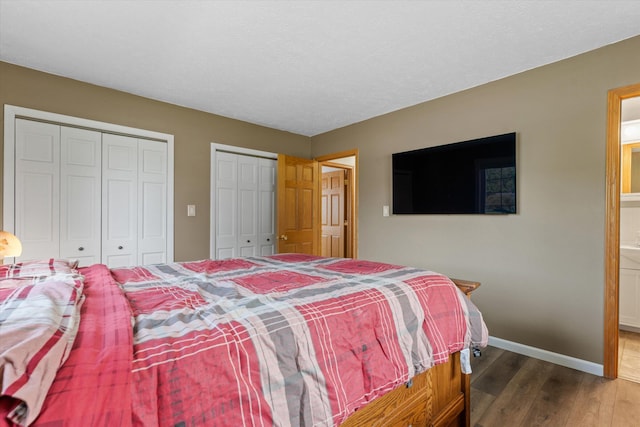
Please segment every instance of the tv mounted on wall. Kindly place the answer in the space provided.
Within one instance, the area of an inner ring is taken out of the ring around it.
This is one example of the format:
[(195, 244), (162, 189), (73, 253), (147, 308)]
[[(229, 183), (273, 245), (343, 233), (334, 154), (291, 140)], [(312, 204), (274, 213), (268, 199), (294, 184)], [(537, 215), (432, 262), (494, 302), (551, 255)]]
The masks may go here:
[(513, 214), (517, 212), (516, 195), (516, 132), (455, 143), (392, 154), (393, 186), (393, 214)]

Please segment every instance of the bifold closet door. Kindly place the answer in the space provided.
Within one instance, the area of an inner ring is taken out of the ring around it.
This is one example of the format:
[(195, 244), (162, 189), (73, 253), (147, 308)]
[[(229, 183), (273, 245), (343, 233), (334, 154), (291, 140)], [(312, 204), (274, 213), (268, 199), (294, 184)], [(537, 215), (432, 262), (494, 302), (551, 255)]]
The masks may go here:
[(276, 160), (260, 158), (254, 156), (223, 152), (216, 152), (215, 165), (215, 187), (214, 191), (215, 203), (215, 259), (221, 259), (242, 256), (272, 255), (275, 251), (275, 180)]
[(167, 262), (167, 184), (168, 174), (167, 167), (168, 155), (166, 143), (113, 134), (103, 134), (102, 152), (103, 156), (102, 179), (102, 250), (103, 262), (112, 267), (155, 264)]
[(21, 119), (16, 119), (15, 182), (15, 231), (23, 243), (23, 253), (19, 260), (57, 258), (75, 258), (83, 266), (100, 262), (100, 214), (101, 132)]
[(256, 256), (258, 247), (258, 178), (258, 158), (244, 155), (237, 155), (237, 169), (238, 173), (237, 178), (238, 206), (237, 212), (238, 218), (238, 238), (236, 244), (239, 256)]
[(61, 140), (60, 161), (60, 257), (78, 259), (80, 266), (86, 266), (101, 262), (101, 146), (102, 132), (61, 126), (60, 130)]
[(14, 232), (23, 242), (23, 254), (17, 259), (21, 261), (52, 258), (78, 259), (81, 266), (103, 263), (110, 267), (116, 267), (167, 262), (168, 222), (169, 151), (167, 142), (113, 134), (102, 131), (19, 118), (15, 118), (15, 148), (13, 157), (14, 175), (12, 203)]
[(166, 263), (167, 243), (167, 163), (168, 159), (167, 144), (162, 142), (138, 139), (138, 204), (137, 208), (138, 214), (137, 218), (138, 224), (138, 263), (144, 265), (162, 263)]
[(215, 176), (216, 180), (215, 193), (215, 255), (215, 259), (221, 259), (232, 258), (238, 256), (237, 247), (238, 211), (237, 172), (238, 168), (237, 161), (237, 155), (232, 153), (218, 152), (215, 159)]
[(260, 158), (258, 161), (259, 174), (258, 195), (258, 247), (259, 255), (265, 256), (275, 254), (276, 243), (275, 226), (275, 197), (277, 184), (276, 179), (277, 161), (273, 159)]
[(138, 180), (138, 140), (131, 137), (104, 133), (102, 148), (102, 261), (110, 267), (118, 267), (138, 265), (137, 251), (137, 222), (138, 217), (137, 206)]
[(20, 260), (47, 259), (53, 257), (59, 257), (60, 235), (60, 126), (52, 124), (19, 119), (15, 120), (16, 140), (15, 155), (15, 233), (23, 243), (23, 251)]

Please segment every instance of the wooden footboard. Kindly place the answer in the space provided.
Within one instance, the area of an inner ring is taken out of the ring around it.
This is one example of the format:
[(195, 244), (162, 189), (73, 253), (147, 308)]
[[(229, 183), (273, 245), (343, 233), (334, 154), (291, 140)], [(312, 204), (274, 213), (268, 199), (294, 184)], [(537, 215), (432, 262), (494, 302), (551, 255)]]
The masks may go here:
[[(377, 426), (383, 427), (470, 427), (470, 375), (462, 374), (460, 364), (460, 352), (452, 355), (447, 363), (438, 365), (415, 377), (409, 387), (403, 385), (370, 403), (356, 412), (343, 423), (341, 427)], [(452, 279), (457, 286), (468, 296), (481, 285), (477, 282), (457, 279)]]
[(340, 427), (373, 426), (404, 426), (421, 427), (432, 426), (436, 427), (445, 426), (469, 426), (469, 375), (461, 374), (459, 353), (455, 353), (447, 363), (436, 366), (421, 374), (414, 377), (412, 385), (408, 387), (404, 385), (370, 403), (356, 412), (343, 423)]

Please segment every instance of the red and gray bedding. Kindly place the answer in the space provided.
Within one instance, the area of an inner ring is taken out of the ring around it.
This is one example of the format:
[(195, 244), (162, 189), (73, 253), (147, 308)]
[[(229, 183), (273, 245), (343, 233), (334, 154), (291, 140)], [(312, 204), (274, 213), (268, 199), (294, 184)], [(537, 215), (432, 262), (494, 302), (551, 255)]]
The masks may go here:
[(192, 262), (109, 270), (99, 265), (83, 269), (85, 302), (77, 338), (67, 362), (60, 368), (36, 425), (149, 425), (172, 426), (209, 425), (254, 425), (259, 426), (338, 425), (359, 407), (409, 380), (412, 376), (448, 359), (448, 355), (471, 345), (486, 346), (487, 332), (478, 309), (446, 277), (424, 270), (366, 261), (291, 254), (257, 258)]
[(10, 420), (20, 425), (27, 425), (33, 422), (39, 413), (49, 389), (59, 369), (68, 357), (78, 330), (83, 299), (83, 278), (68, 268), (64, 271), (57, 269), (54, 260), (36, 265), (32, 264), (0, 267), (0, 273), (3, 279), (0, 283), (0, 413)]

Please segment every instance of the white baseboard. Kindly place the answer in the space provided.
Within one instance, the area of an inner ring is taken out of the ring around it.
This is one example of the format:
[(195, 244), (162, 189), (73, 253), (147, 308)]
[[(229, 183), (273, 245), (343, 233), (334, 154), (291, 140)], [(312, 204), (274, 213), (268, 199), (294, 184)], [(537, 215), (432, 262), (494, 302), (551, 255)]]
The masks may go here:
[(522, 344), (490, 336), (489, 339), (489, 345), (495, 347), (542, 360), (559, 365), (578, 370), (598, 376), (603, 376), (603, 365), (552, 352)]
[(640, 333), (640, 328), (632, 326), (620, 324), (619, 327), (620, 330), (628, 331), (631, 332)]

